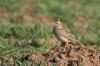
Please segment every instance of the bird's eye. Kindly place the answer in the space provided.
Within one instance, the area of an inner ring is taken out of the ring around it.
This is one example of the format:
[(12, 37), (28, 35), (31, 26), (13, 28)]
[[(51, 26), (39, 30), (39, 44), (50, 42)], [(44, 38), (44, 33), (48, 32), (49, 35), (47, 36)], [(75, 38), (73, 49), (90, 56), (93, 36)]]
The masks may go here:
[(57, 21), (56, 24), (59, 24)]

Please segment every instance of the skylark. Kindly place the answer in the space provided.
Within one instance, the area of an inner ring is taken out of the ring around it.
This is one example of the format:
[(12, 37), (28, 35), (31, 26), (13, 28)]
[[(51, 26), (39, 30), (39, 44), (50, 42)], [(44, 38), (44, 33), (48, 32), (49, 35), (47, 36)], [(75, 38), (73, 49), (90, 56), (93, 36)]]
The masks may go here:
[(61, 23), (59, 19), (54, 25), (53, 30), (53, 32), (58, 41), (60, 41), (62, 45), (63, 44), (67, 44), (72, 43), (73, 44), (77, 42), (77, 41), (74, 36), (73, 36), (68, 28), (64, 28)]

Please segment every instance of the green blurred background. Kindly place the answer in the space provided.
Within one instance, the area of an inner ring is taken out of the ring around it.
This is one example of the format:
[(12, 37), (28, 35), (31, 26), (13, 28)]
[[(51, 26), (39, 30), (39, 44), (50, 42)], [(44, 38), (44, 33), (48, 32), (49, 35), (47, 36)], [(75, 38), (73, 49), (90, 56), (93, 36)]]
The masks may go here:
[(85, 44), (85, 45), (90, 46), (96, 48), (99, 53), (100, 51), (100, 0), (0, 0), (0, 54), (3, 55), (15, 55), (13, 56), (17, 57), (21, 56), (23, 53), (27, 53), (38, 52), (36, 51), (43, 53), (47, 50), (49, 51), (53, 46), (57, 44), (57, 41), (54, 36), (52, 32), (52, 24), (59, 18), (65, 26), (68, 26), (72, 33), (76, 38), (77, 39)]

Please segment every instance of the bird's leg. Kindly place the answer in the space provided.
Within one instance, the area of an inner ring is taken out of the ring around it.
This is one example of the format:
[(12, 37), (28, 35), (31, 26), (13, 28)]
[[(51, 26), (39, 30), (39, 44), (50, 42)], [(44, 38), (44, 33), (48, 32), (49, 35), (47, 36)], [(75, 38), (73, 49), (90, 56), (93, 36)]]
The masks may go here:
[(64, 47), (65, 47), (66, 43), (67, 42), (61, 42), (61, 46)]
[(61, 43), (62, 51), (63, 52), (67, 51), (66, 50), (66, 46), (68, 45), (68, 42), (61, 42), (62, 44)]
[(61, 43), (57, 42), (58, 45), (55, 47), (59, 48), (61, 45)]

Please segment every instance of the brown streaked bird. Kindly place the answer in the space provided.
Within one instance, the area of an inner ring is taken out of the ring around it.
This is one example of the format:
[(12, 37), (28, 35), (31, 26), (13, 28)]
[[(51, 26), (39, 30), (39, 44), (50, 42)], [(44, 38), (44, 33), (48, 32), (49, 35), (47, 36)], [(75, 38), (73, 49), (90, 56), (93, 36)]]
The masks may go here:
[(63, 44), (67, 44), (70, 43), (75, 44), (77, 41), (74, 36), (73, 36), (68, 28), (64, 28), (61, 23), (59, 19), (54, 25), (53, 30), (53, 32), (58, 41), (59, 41)]

